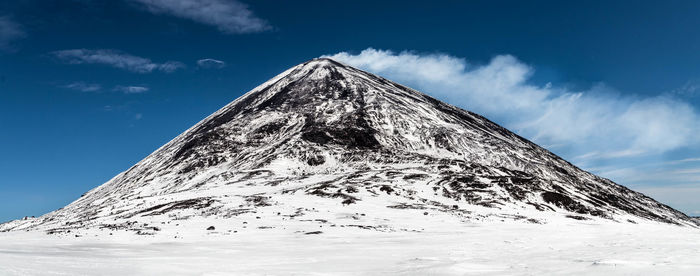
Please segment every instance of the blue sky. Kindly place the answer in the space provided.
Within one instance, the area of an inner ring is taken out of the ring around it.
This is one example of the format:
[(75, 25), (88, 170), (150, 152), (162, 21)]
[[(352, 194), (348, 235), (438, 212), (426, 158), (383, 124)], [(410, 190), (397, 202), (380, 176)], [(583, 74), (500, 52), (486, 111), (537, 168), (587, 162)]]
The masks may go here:
[(486, 116), (549, 149), (581, 167), (648, 194), (689, 214), (700, 215), (700, 146), (698, 119), (700, 96), (700, 2), (694, 1), (645, 2), (613, 1), (536, 1), (527, 3), (518, 1), (353, 1), (345, 3), (329, 1), (137, 0), (26, 0), (0, 2), (0, 221), (31, 215), (40, 215), (65, 205), (134, 164), (201, 119), (281, 71), (312, 58), (326, 55), (419, 89), (438, 98)]

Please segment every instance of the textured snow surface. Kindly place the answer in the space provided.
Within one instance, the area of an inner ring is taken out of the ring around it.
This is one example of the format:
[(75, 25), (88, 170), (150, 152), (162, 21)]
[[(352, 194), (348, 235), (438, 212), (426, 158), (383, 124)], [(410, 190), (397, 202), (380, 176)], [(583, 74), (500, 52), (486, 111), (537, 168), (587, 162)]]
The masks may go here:
[[(205, 231), (206, 224), (181, 230), (189, 238), (176, 240), (169, 236), (135, 236), (129, 232), (118, 231), (108, 237), (92, 235), (100, 233), (84, 232), (82, 237), (63, 235), (47, 235), (37, 232), (22, 232), (0, 233), (0, 275), (470, 275), (696, 275), (700, 270), (700, 233), (697, 229), (652, 223), (640, 224), (625, 224), (608, 222), (597, 224), (568, 220), (541, 225), (510, 222), (438, 224), (421, 232), (382, 232), (353, 228), (341, 228), (319, 227), (320, 234), (297, 233), (275, 229), (258, 229), (247, 231), (240, 227), (217, 223), (215, 231)], [(244, 230), (237, 233), (224, 234), (230, 229)]]

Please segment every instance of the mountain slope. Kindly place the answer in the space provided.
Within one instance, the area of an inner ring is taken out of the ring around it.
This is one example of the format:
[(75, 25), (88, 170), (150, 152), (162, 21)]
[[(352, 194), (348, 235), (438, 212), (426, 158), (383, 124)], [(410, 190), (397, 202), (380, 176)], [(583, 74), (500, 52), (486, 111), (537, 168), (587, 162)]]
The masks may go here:
[(696, 225), (687, 216), (646, 196), (584, 171), (546, 150), (478, 115), (441, 102), (424, 94), (363, 71), (326, 59), (316, 59), (290, 69), (254, 89), (203, 120), (129, 169), (64, 208), (38, 218), (12, 222), (0, 226), (0, 230), (40, 229), (53, 233), (86, 228), (125, 229), (148, 233), (156, 232), (172, 221), (230, 221), (235, 224), (255, 218), (261, 220), (260, 227), (287, 227), (292, 223), (302, 230), (320, 224), (391, 230), (414, 230), (424, 227), (415, 220), (430, 219), (466, 221), (511, 219), (539, 223), (561, 217), (628, 222), (647, 220), (684, 225)]

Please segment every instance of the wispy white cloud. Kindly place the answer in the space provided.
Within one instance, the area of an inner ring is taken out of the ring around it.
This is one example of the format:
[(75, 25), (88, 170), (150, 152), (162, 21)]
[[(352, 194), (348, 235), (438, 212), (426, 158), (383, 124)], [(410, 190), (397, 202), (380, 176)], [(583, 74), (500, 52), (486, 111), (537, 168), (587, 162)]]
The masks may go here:
[(103, 49), (94, 50), (84, 49), (71, 49), (52, 52), (51, 54), (58, 59), (69, 64), (99, 64), (113, 67), (138, 73), (150, 73), (154, 71), (160, 71), (169, 73), (185, 67), (183, 63), (175, 61), (170, 61), (162, 63), (156, 63), (147, 58), (135, 56), (117, 50)]
[(201, 59), (197, 61), (197, 65), (201, 68), (208, 69), (218, 69), (222, 68), (226, 66), (226, 64), (224, 61), (208, 58), (204, 58), (206, 59)]
[(531, 84), (529, 80), (534, 73), (534, 69), (510, 55), (495, 56), (488, 64), (478, 65), (469, 63), (464, 59), (442, 54), (417, 54), (410, 52), (397, 53), (369, 48), (356, 55), (344, 52), (328, 56), (334, 59), (387, 77), (409, 85), (451, 103), (494, 119), (540, 144), (564, 144), (570, 147), (571, 155), (586, 158), (617, 158), (659, 153), (700, 144), (700, 119), (696, 111), (690, 104), (669, 96), (642, 97), (622, 96), (616, 90), (600, 83), (585, 91), (573, 91), (563, 87), (555, 87), (550, 84), (539, 86)]
[(130, 0), (140, 4), (147, 10), (156, 14), (165, 14), (194, 21), (204, 24), (217, 27), (222, 32), (232, 34), (249, 33), (262, 32), (271, 28), (266, 21), (254, 15), (247, 5), (235, 0)]
[(76, 82), (66, 85), (62, 87), (66, 88), (83, 92), (96, 92), (101, 90), (102, 88), (100, 84), (81, 82)]
[(700, 162), (700, 158), (685, 158), (685, 159), (669, 161), (669, 163), (675, 164), (678, 163), (683, 163), (696, 162)]
[(602, 169), (599, 173), (605, 176), (621, 183), (628, 184), (632, 186), (663, 186), (686, 185), (694, 185), (700, 189), (700, 171), (692, 168), (685, 169), (672, 166), (666, 166), (657, 168), (649, 166), (641, 166), (621, 167), (613, 165)]
[(0, 50), (13, 50), (12, 43), (26, 36), (26, 33), (21, 25), (13, 20), (10, 16), (0, 16)]
[(148, 87), (138, 86), (117, 86), (112, 90), (122, 92), (125, 94), (137, 94), (144, 93), (150, 90)]

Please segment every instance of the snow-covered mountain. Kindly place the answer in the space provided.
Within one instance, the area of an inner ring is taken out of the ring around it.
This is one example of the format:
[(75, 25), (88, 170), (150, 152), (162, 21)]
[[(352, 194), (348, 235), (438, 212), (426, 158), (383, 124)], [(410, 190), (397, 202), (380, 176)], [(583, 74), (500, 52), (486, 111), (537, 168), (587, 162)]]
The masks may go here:
[(182, 225), (223, 225), (242, 228), (251, 221), (259, 228), (287, 228), (305, 231), (325, 225), (333, 227), (355, 227), (385, 231), (420, 230), (435, 220), (474, 221), (516, 220), (525, 223), (544, 223), (558, 219), (613, 221), (624, 223), (647, 221), (696, 226), (689, 217), (644, 195), (582, 170), (541, 147), (476, 114), (463, 110), (391, 81), (328, 59), (315, 59), (291, 68), (247, 93), (203, 120), (132, 167), (63, 208), (40, 217), (0, 224), (0, 230), (41, 230), (54, 233), (91, 229), (133, 230), (143, 234), (151, 234)]

